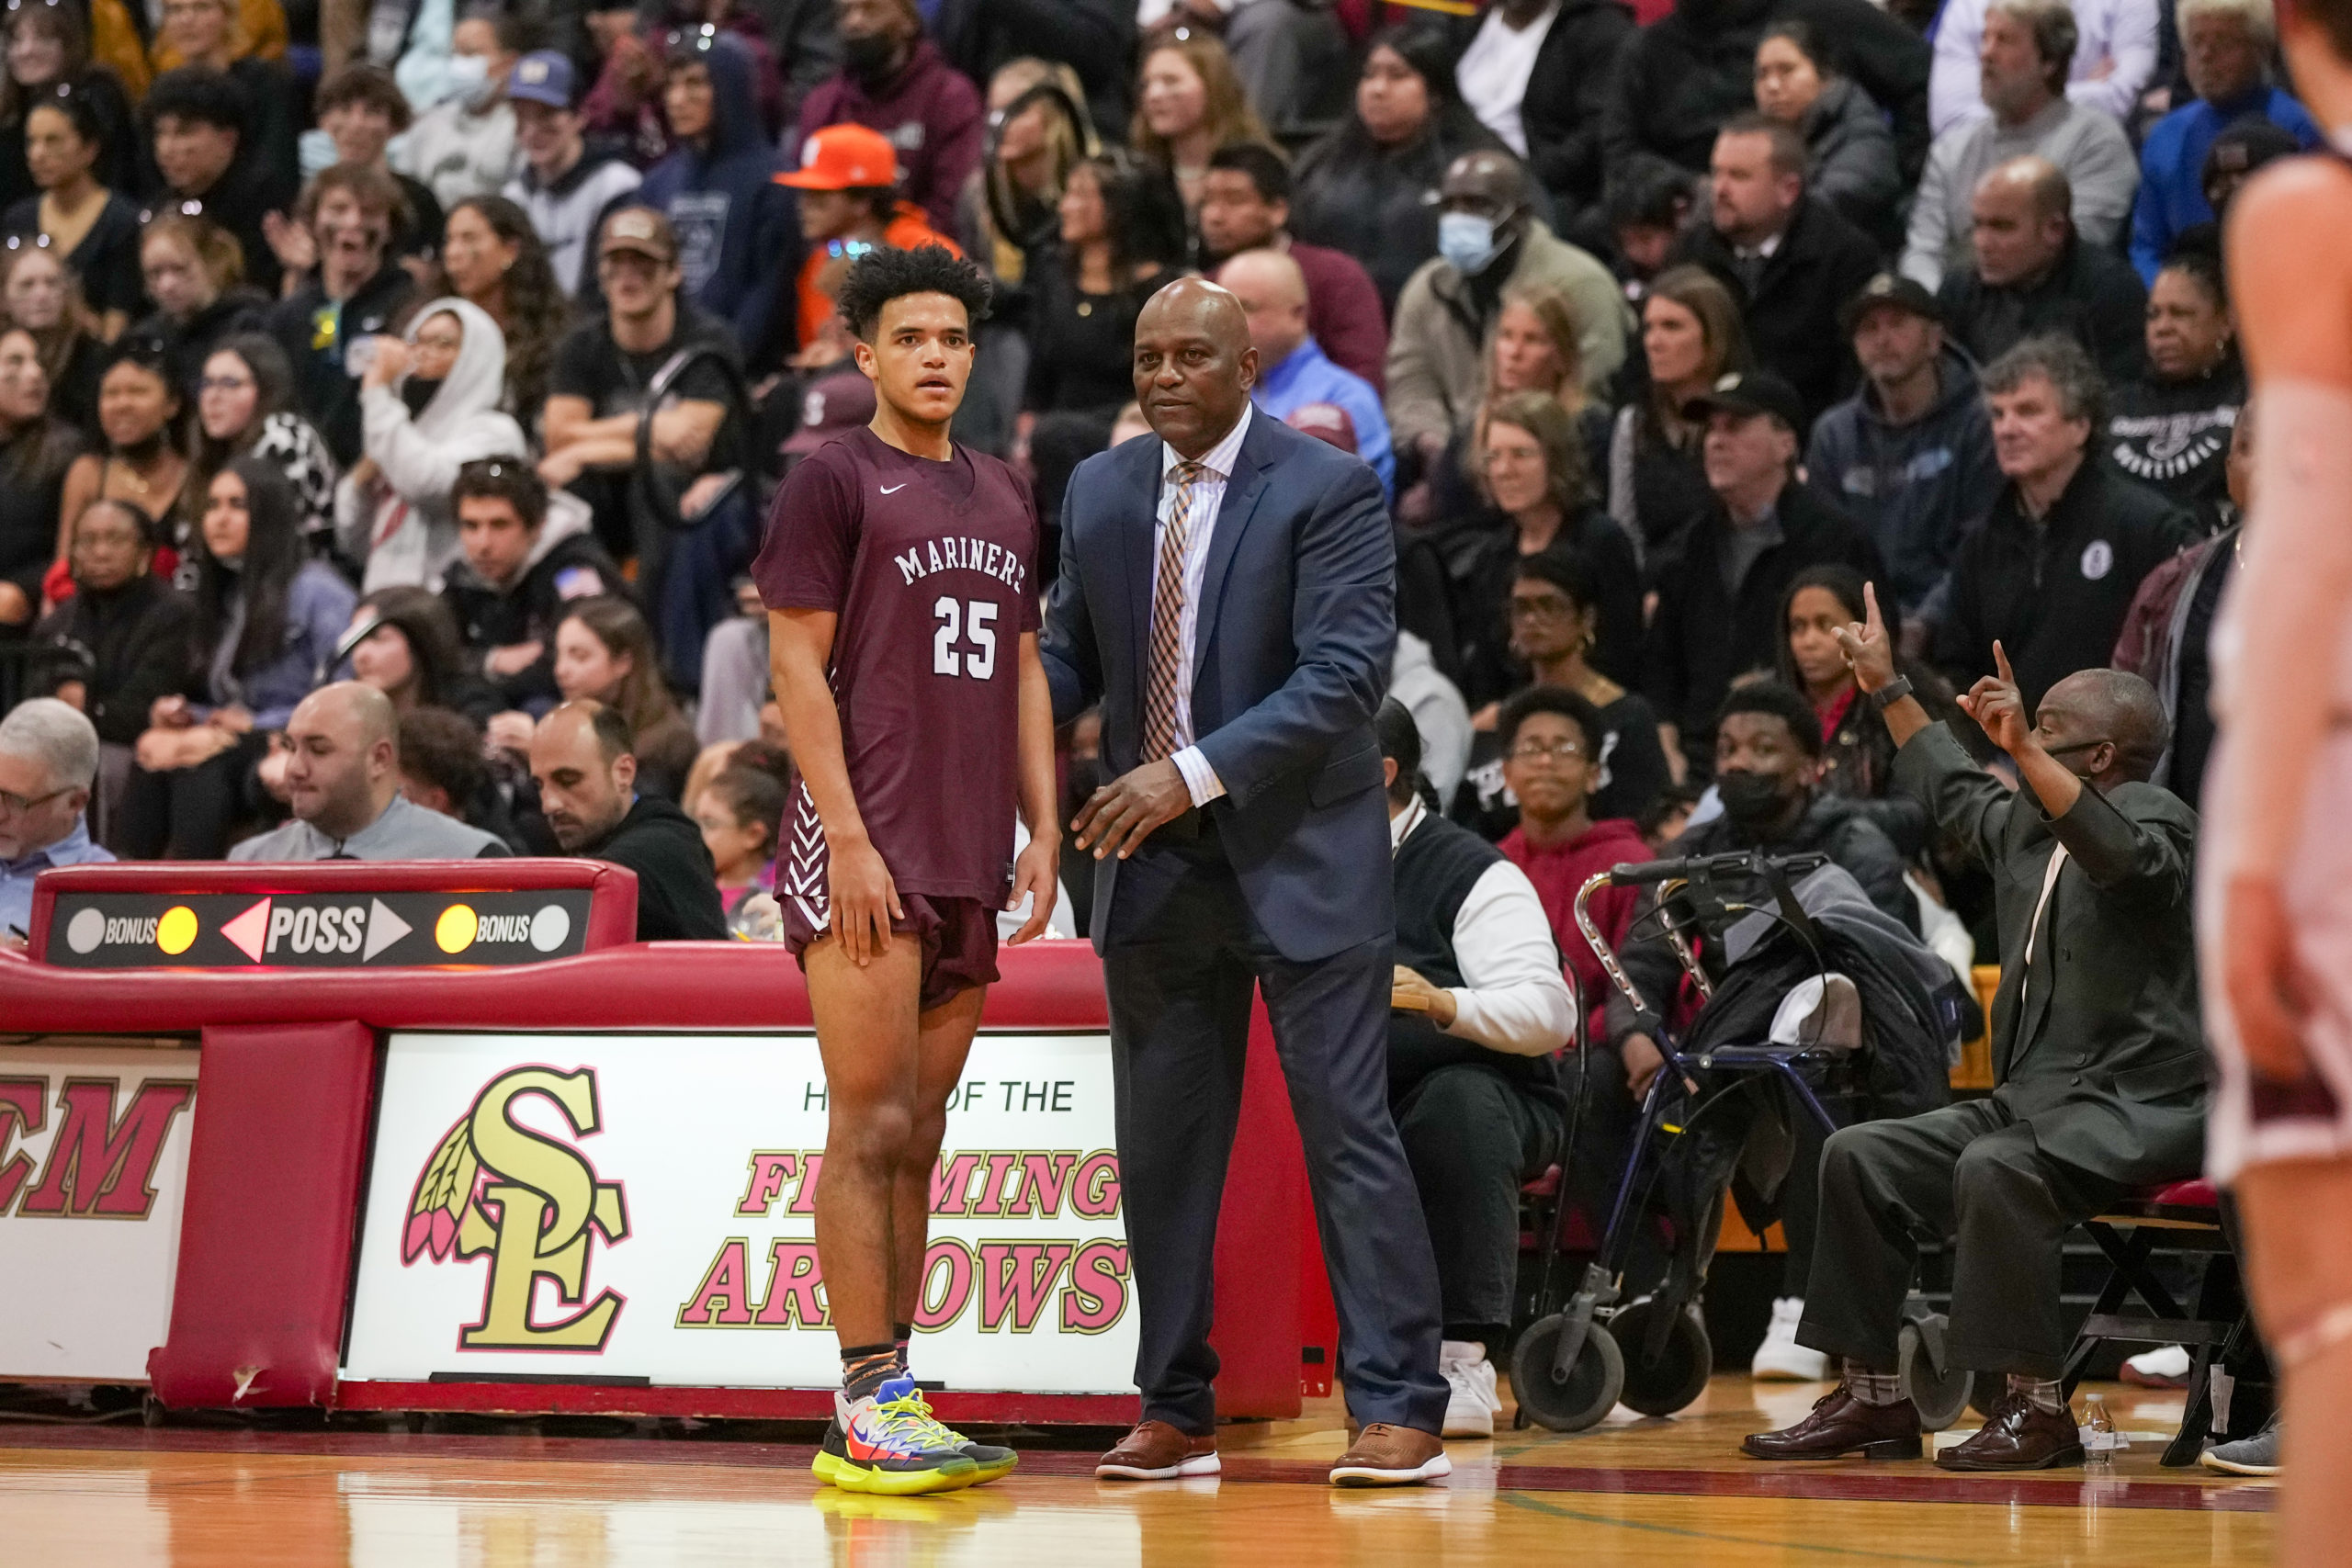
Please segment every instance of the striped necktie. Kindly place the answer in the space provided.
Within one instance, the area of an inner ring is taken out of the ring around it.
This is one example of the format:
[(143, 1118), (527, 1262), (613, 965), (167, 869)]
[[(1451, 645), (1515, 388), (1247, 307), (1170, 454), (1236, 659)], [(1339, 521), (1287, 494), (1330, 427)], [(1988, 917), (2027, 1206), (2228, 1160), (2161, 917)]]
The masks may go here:
[(1182, 664), (1182, 623), (1185, 599), (1185, 556), (1193, 516), (1195, 488), (1206, 467), (1200, 462), (1187, 461), (1176, 465), (1173, 503), (1160, 539), (1155, 580), (1140, 761), (1163, 760), (1175, 751), (1178, 733), (1178, 684)]

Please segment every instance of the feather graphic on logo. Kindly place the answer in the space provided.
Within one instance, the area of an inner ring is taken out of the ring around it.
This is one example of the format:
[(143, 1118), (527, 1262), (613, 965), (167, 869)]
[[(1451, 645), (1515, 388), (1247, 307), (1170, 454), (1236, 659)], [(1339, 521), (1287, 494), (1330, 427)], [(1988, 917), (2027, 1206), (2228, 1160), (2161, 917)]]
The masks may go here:
[(421, 1252), (429, 1250), (434, 1260), (447, 1260), (472, 1202), (481, 1168), (471, 1142), (469, 1111), (453, 1125), (424, 1168), (413, 1193), (402, 1245), (402, 1262), (413, 1262)]

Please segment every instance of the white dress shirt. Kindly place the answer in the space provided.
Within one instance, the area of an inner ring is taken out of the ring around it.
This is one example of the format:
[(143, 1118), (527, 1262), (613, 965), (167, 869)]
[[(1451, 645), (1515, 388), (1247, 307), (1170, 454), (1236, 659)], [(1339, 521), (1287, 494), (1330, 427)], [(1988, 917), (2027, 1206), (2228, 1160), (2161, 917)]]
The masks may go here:
[(1476, 35), (1456, 65), (1456, 85), (1463, 100), (1478, 119), (1523, 160), (1529, 153), (1522, 119), (1522, 105), (1536, 58), (1562, 7), (1556, 0), (1523, 28), (1514, 28), (1507, 22), (1500, 6), (1488, 10)]
[[(1539, 896), (1523, 871), (1507, 860), (1498, 862), (1479, 877), (1457, 911), (1453, 933), (1455, 960), (1466, 984), (1447, 989), (1456, 1007), (1455, 1020), (1442, 1032), (1504, 1054), (1541, 1057), (1565, 1047), (1577, 1033), (1576, 1002), (1564, 976), (1559, 952)], [(1418, 798), (1391, 818), (1392, 854), (1429, 814)]]
[[(1171, 757), (1183, 778), (1195, 807), (1204, 806), (1227, 793), (1194, 741), (1192, 699), (1200, 598), (1213, 536), (1226, 491), (1253, 413), (1246, 402), (1239, 421), (1200, 461), (1204, 470), (1193, 484), (1192, 516), (1181, 563), (1184, 588), (1180, 622), (1180, 661), (1174, 693), (1176, 749)], [(1152, 605), (1159, 603), (1159, 567), (1163, 536), (1176, 501), (1177, 467), (1189, 460), (1163, 440), (1163, 473), (1153, 539)], [(1145, 679), (1150, 678), (1148, 658)]]

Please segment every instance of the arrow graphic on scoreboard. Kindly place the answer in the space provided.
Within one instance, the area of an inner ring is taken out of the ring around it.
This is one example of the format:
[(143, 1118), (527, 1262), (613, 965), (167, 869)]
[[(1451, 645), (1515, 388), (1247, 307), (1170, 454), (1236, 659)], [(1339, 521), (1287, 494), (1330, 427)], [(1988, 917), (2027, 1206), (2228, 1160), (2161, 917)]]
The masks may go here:
[(371, 900), (362, 962), (371, 962), (385, 950), (411, 932), (413, 927), (392, 910), (379, 897)]
[(270, 897), (265, 897), (243, 912), (222, 924), (220, 933), (255, 963), (260, 962), (264, 950), (272, 902)]

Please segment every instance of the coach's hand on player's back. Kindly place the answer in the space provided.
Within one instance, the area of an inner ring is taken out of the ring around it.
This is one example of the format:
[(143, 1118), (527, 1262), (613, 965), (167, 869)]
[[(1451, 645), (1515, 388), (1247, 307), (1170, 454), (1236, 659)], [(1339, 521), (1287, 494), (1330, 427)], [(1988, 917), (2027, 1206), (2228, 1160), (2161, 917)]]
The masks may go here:
[(893, 920), (903, 917), (903, 907), (885, 862), (871, 841), (862, 836), (836, 842), (829, 833), (831, 908), (833, 931), (850, 960), (861, 966), (889, 951)]
[(1096, 790), (1071, 823), (1079, 848), (1091, 851), (1098, 860), (1113, 854), (1127, 859), (1150, 833), (1192, 808), (1193, 801), (1182, 773), (1172, 760), (1163, 759), (1144, 764)]

